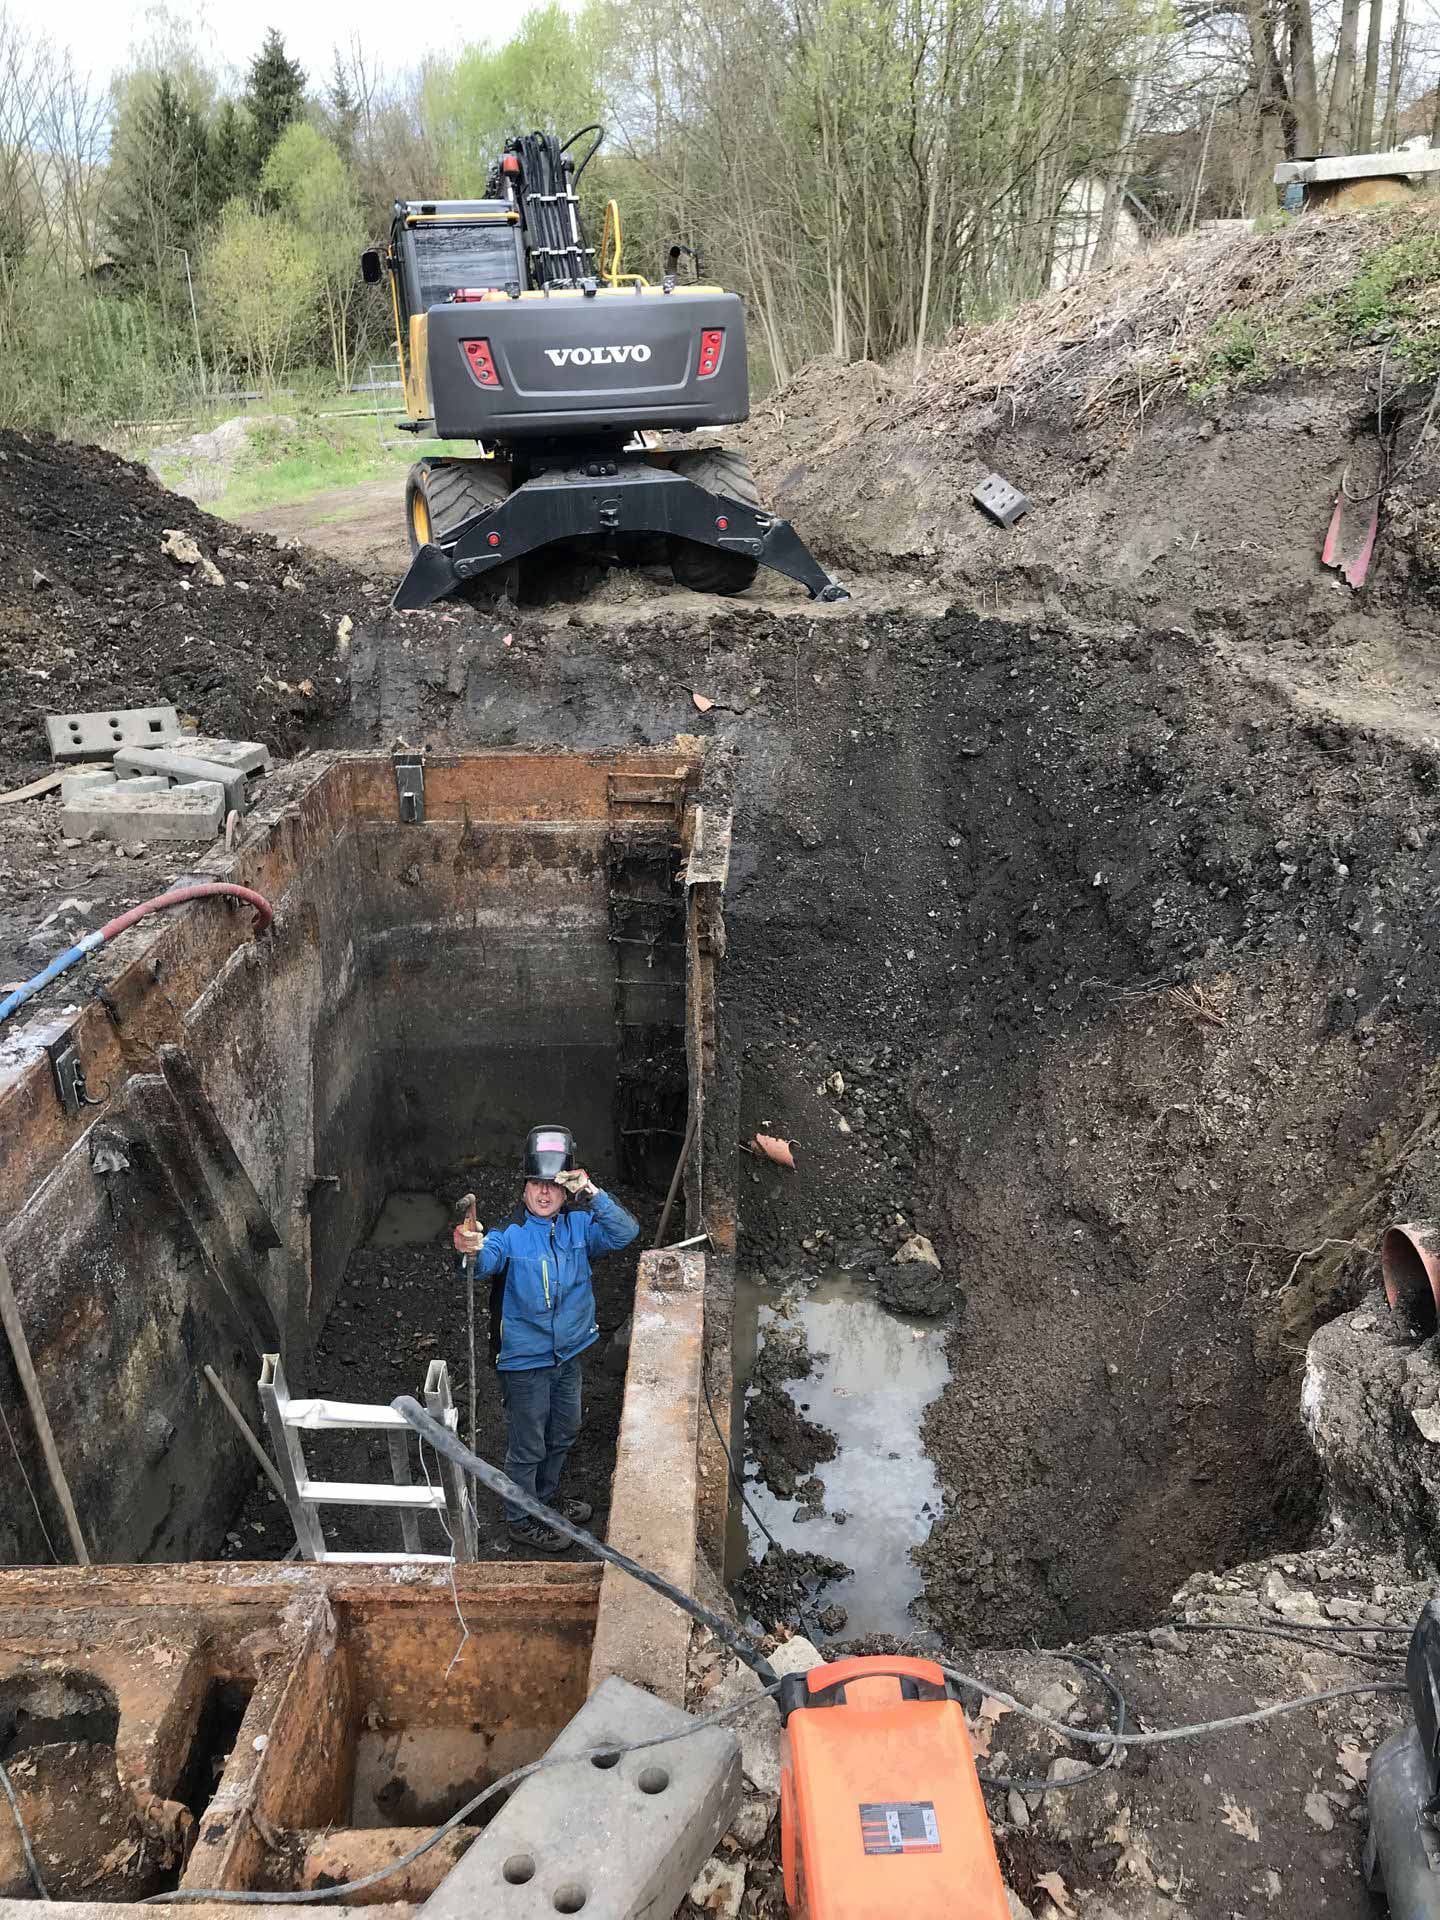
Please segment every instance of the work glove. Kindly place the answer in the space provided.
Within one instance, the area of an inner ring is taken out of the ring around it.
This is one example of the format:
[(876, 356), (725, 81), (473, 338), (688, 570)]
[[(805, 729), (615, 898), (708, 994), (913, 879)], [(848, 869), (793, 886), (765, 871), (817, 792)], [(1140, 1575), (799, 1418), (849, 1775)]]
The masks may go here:
[(599, 1190), (584, 1169), (559, 1172), (556, 1176), (557, 1183), (573, 1198), (589, 1198)]
[(453, 1242), (456, 1252), (464, 1256), (476, 1254), (481, 1250), (484, 1238), (484, 1227), (477, 1219), (473, 1227), (467, 1221), (456, 1225), (453, 1231)]

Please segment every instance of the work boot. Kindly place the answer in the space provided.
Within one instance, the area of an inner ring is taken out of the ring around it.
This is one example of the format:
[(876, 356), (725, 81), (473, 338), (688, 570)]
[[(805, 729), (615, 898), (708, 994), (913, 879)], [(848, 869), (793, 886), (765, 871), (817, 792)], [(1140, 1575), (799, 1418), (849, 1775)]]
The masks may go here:
[(593, 1516), (594, 1510), (591, 1504), (581, 1499), (560, 1499), (550, 1503), (555, 1510), (575, 1526), (587, 1526)]
[(525, 1550), (547, 1554), (562, 1554), (570, 1543), (561, 1535), (537, 1520), (527, 1516), (507, 1524), (507, 1532), (512, 1542)]

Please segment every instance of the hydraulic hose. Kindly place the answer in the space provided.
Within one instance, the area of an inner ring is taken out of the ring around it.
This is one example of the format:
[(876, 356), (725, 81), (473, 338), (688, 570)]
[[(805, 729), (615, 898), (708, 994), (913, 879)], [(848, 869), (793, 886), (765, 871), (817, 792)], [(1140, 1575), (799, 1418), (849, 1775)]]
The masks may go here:
[(148, 900), (109, 921), (54, 958), (42, 971), (0, 1000), (0, 1023), (84, 958), (153, 913), (203, 898), (221, 896), (242, 899), (255, 908), (254, 935), (258, 938), (268, 930), (273, 920), (273, 909), (266, 897), (247, 887), (229, 882), (201, 883), (176, 888)]
[(409, 1396), (399, 1396), (390, 1405), (434, 1449), (503, 1500), (509, 1501), (554, 1530), (676, 1604), (705, 1626), (759, 1676), (765, 1686), (778, 1685), (776, 1673), (762, 1654), (726, 1620), (681, 1588), (617, 1551), (519, 1487), (504, 1473), (463, 1445), (456, 1435)]

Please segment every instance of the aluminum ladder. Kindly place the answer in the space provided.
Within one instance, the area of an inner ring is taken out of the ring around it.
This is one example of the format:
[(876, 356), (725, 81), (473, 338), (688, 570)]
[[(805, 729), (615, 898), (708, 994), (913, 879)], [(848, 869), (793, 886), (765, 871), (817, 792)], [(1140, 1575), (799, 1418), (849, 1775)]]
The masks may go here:
[[(414, 1485), (411, 1475), (410, 1439), (420, 1437), (392, 1407), (318, 1398), (292, 1399), (278, 1354), (265, 1354), (258, 1387), (301, 1558), (315, 1562), (372, 1564), (449, 1563), (476, 1559), (476, 1519), (463, 1472), (452, 1462), (437, 1456), (439, 1484)], [(299, 1437), (304, 1431), (385, 1430), (393, 1483), (314, 1480), (310, 1475)], [(399, 1510), (403, 1552), (337, 1552), (326, 1547), (318, 1509), (328, 1505), (365, 1506)], [(423, 1401), (431, 1415), (455, 1432), (459, 1426), (446, 1363), (438, 1358), (428, 1364)], [(429, 1510), (441, 1516), (453, 1546), (450, 1555), (420, 1552), (418, 1513)]]

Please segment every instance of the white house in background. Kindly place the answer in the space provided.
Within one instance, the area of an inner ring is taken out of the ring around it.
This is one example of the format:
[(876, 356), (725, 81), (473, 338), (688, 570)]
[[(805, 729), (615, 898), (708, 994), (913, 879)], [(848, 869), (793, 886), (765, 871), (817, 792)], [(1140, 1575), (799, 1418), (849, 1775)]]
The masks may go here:
[[(1070, 184), (1061, 204), (1050, 281), (1051, 290), (1066, 287), (1083, 276), (1091, 265), (1099, 236), (1106, 182), (1094, 176), (1082, 176)], [(1141, 228), (1128, 206), (1122, 203), (1116, 227), (1114, 257), (1117, 261), (1139, 250), (1141, 243)]]

